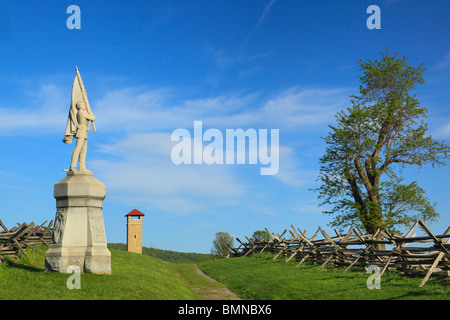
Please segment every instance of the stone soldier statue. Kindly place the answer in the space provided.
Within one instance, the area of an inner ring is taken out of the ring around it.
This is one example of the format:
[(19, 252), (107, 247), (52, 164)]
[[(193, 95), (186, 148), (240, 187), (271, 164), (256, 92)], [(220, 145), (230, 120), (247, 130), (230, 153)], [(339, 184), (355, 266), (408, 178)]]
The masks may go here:
[[(71, 104), (63, 143), (71, 143), (76, 137), (76, 144), (71, 158), (70, 169), (64, 169), (68, 174), (54, 185), (54, 196), (57, 210), (55, 220), (52, 241), (45, 257), (45, 270), (49, 272), (72, 273), (74, 269), (82, 273), (111, 274), (111, 254), (107, 247), (106, 235), (102, 211), (104, 199), (106, 195), (106, 187), (102, 182), (95, 178), (92, 172), (86, 169), (86, 158), (88, 131), (91, 123), (95, 133), (95, 127), (94, 123), (95, 117), (91, 111), (84, 86), (77, 68), (77, 73), (73, 83)], [(79, 170), (75, 169), (79, 161)]]
[(79, 73), (78, 68), (76, 68), (77, 74), (74, 81), (72, 91), (72, 102), (66, 127), (65, 136), (63, 142), (70, 144), (75, 137), (77, 140), (76, 145), (72, 155), (69, 171), (76, 171), (77, 161), (79, 164), (79, 171), (83, 171), (87, 169), (85, 164), (87, 149), (87, 141), (90, 121), (91, 122), (95, 133), (95, 127), (94, 123), (95, 117), (90, 108), (85, 89)]
[(77, 115), (77, 119), (78, 125), (75, 137), (76, 137), (77, 141), (75, 148), (72, 155), (70, 167), (70, 171), (76, 171), (77, 160), (79, 163), (79, 170), (86, 170), (85, 162), (86, 158), (87, 148), (87, 140), (89, 128), (89, 121), (94, 121), (95, 117), (92, 113), (88, 113), (86, 109), (86, 105), (84, 101), (77, 102), (76, 109), (78, 110)]

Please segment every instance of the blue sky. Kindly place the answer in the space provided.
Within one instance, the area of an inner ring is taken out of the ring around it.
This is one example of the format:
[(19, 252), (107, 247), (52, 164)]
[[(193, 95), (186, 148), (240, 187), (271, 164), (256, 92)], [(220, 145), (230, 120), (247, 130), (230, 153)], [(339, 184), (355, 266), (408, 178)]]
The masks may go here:
[[(145, 212), (143, 246), (182, 251), (209, 252), (216, 232), (223, 231), (241, 239), (264, 227), (279, 234), (292, 225), (313, 233), (319, 225), (327, 230), (331, 218), (320, 212), (315, 194), (308, 190), (315, 187), (319, 160), (325, 149), (321, 137), (326, 135), (336, 113), (349, 105), (349, 95), (359, 92), (359, 59), (377, 59), (385, 49), (408, 56), (412, 65), (426, 64), (425, 83), (416, 90), (420, 103), (429, 109), (429, 133), (441, 140), (450, 138), (450, 46), (449, 25), (450, 3), (446, 1), (377, 0), (373, 1), (288, 1), (284, 0), (182, 1), (159, 0), (145, 1), (0, 1), (0, 147), (0, 218), (8, 227), (20, 222), (42, 222), (53, 219), (56, 211), (52, 185), (64, 177), (74, 145), (62, 144), (76, 65), (80, 70), (96, 120), (97, 133), (90, 132), (87, 166), (106, 186), (103, 214), (108, 242), (126, 242), (125, 214), (135, 208)], [(280, 129), (280, 169), (276, 176), (260, 176), (260, 165), (173, 165), (170, 155), (173, 144), (169, 137), (177, 127), (192, 131), (195, 120), (202, 120), (204, 129)], [(441, 214), (439, 222), (431, 225), (432, 232), (441, 233), (450, 225), (450, 201), (448, 195), (449, 167), (406, 170), (407, 178), (417, 180)], [(374, 4), (381, 8), (381, 30), (370, 30), (366, 27), (367, 7)], [(81, 10), (81, 30), (68, 30), (66, 8), (77, 4)]]

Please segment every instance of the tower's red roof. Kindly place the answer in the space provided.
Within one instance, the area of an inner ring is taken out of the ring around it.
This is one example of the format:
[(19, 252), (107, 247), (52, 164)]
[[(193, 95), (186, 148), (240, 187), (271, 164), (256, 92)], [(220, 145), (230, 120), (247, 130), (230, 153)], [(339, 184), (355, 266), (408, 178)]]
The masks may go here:
[(146, 215), (141, 212), (135, 209), (131, 211), (127, 214), (124, 216), (143, 216)]

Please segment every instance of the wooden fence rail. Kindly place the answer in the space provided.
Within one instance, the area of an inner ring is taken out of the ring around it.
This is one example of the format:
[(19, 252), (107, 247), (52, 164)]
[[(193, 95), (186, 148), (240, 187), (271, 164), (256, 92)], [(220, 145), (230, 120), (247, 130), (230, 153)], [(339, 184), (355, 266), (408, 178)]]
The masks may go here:
[(52, 231), (53, 220), (46, 225), (47, 221), (38, 226), (33, 222), (29, 224), (25, 223), (19, 224), (9, 230), (0, 219), (0, 226), (3, 230), (0, 230), (0, 263), (4, 261), (5, 256), (17, 256), (20, 251), (23, 254), (28, 257), (25, 249), (30, 248), (36, 251), (35, 246), (44, 244), (45, 245), (50, 245), (52, 237)]
[[(307, 230), (302, 231), (292, 225), (290, 229), (286, 229), (281, 235), (272, 233), (265, 229), (271, 239), (264, 241), (245, 237), (247, 241), (236, 240), (240, 243), (237, 248), (229, 247), (230, 257), (248, 256), (254, 253), (263, 252), (274, 253), (274, 260), (280, 256), (286, 257), (285, 263), (295, 258), (298, 266), (307, 261), (318, 264), (318, 268), (322, 269), (327, 265), (342, 266), (346, 267), (344, 272), (355, 266), (367, 268), (373, 264), (380, 268), (380, 278), (386, 270), (396, 270), (401, 274), (407, 276), (425, 276), (419, 286), (422, 287), (432, 274), (443, 276), (450, 281), (450, 227), (441, 235), (434, 235), (423, 221), (417, 221), (405, 236), (394, 234), (380, 229), (373, 234), (365, 234), (358, 228), (351, 227), (344, 235), (335, 230), (335, 236), (330, 236), (319, 226), (316, 232), (310, 237), (306, 236)], [(417, 237), (415, 231), (419, 225), (426, 235)], [(323, 237), (316, 239), (319, 234)]]

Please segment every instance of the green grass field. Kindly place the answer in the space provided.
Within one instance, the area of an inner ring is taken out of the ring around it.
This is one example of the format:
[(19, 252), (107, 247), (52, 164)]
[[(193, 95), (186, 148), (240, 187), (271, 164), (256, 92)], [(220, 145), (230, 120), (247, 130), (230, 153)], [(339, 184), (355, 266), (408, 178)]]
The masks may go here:
[(19, 260), (10, 260), (0, 264), (0, 299), (14, 299), (33, 300), (62, 299), (66, 300), (75, 299), (134, 299), (169, 300), (188, 300), (205, 298), (194, 288), (213, 287), (224, 287), (217, 283), (213, 283), (197, 273), (195, 264), (167, 262), (150, 256), (136, 254), (110, 248), (112, 261), (111, 265), (112, 275), (80, 274), (81, 290), (67, 288), (67, 281), (71, 274), (48, 273), (44, 271), (46, 247), (42, 247), (39, 254), (33, 251), (27, 251), (29, 258), (21, 256)]
[(352, 271), (344, 274), (342, 269), (330, 268), (321, 272), (315, 265), (303, 265), (297, 268), (294, 263), (285, 263), (281, 260), (272, 260), (272, 256), (261, 254), (246, 258), (220, 259), (198, 263), (198, 267), (219, 282), (211, 281), (198, 273), (196, 263), (174, 263), (143, 254), (137, 254), (110, 248), (112, 256), (112, 275), (81, 274), (81, 290), (67, 288), (67, 281), (71, 274), (48, 273), (44, 271), (45, 254), (46, 248), (42, 246), (40, 254), (28, 250), (29, 258), (22, 256), (17, 260), (8, 260), (0, 265), (0, 299), (47, 300), (98, 300), (102, 299), (115, 300), (122, 299), (141, 300), (222, 300), (235, 298), (225, 290), (225, 285), (243, 299), (264, 300), (361, 299), (450, 299), (450, 287), (441, 280), (431, 278), (423, 288), (418, 288), (421, 278), (407, 278), (401, 277), (392, 272), (385, 273), (381, 280), (381, 289), (369, 290), (366, 286), (367, 277), (371, 276), (363, 271)]
[(329, 268), (325, 270), (319, 270), (317, 265), (303, 264), (297, 268), (294, 260), (286, 264), (283, 259), (272, 260), (272, 255), (261, 254), (250, 257), (216, 260), (199, 264), (200, 268), (208, 275), (225, 284), (239, 296), (254, 300), (316, 300), (320, 299), (335, 300), (355, 299), (353, 300), (381, 299), (385, 300), (392, 299), (450, 299), (450, 286), (440, 279), (431, 278), (424, 287), (418, 288), (422, 278), (408, 278), (402, 277), (390, 271), (383, 274), (380, 284), (382, 288), (369, 290), (367, 286), (367, 280), (372, 274), (367, 273), (362, 270), (343, 273), (344, 268)]

